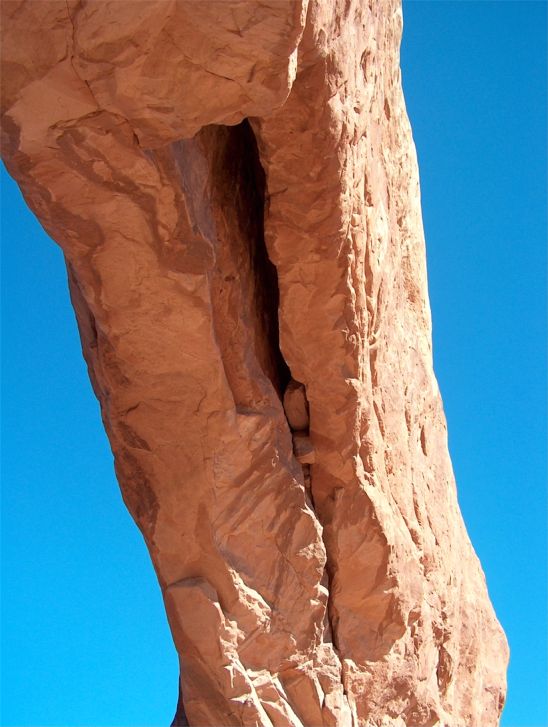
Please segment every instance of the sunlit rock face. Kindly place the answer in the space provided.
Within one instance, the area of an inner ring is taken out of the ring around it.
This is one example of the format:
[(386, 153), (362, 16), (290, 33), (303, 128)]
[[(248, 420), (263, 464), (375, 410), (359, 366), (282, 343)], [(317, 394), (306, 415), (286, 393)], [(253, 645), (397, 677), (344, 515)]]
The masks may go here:
[(442, 406), (432, 367), (431, 332), (416, 158), (402, 94), (399, 61), (402, 13), (396, 0), (203, 0), (22, 0), (3, 0), (3, 154), (31, 209), (64, 252), (85, 357), (112, 449), (123, 497), (145, 539), (157, 573), (180, 662), (180, 698), (174, 724), (307, 726), (394, 725), (495, 726), (504, 701), (508, 648), (488, 598), (483, 573), (466, 534), (457, 503)]

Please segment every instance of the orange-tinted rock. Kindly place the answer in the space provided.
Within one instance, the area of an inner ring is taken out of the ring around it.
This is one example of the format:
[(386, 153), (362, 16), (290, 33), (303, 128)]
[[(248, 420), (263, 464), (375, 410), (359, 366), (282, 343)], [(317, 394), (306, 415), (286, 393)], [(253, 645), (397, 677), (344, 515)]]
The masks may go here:
[(309, 410), (304, 385), (291, 379), (289, 382), (283, 394), (283, 405), (285, 414), (289, 425), (292, 430), (309, 430)]
[(315, 452), (308, 433), (302, 432), (295, 432), (293, 435), (293, 448), (295, 456), (298, 462), (310, 465), (315, 463)]
[(394, 0), (358, 1), (219, 2), (3, 0), (3, 148), (6, 164), (44, 226), (64, 250), (84, 354), (112, 447), (122, 494), (146, 541), (157, 573), (181, 666), (181, 698), (176, 723), (196, 725), (495, 725), (504, 701), (507, 648), (458, 509), (441, 402), (432, 369), (430, 321), (416, 159), (402, 95), (398, 57), (402, 10)]

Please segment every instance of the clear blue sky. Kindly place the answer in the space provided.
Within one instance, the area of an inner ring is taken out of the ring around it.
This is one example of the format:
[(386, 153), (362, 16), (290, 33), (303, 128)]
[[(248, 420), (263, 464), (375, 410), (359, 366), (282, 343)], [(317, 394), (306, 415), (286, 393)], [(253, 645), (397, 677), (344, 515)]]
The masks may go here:
[[(460, 500), (469, 531), (486, 573), (490, 593), (511, 645), (508, 703), (501, 723), (506, 727), (543, 727), (548, 724), (546, 701), (546, 397), (545, 393), (546, 219), (546, 3), (536, 2), (414, 2), (404, 3), (405, 28), (402, 55), (404, 86), (419, 156), (434, 326), (435, 366), (444, 399)], [(176, 704), (178, 671), (159, 591), (140, 534), (125, 511), (113, 474), (111, 456), (81, 355), (75, 322), (69, 303), (61, 254), (25, 207), (14, 185), (2, 172), (3, 292), (3, 576), (3, 725), (89, 725), (168, 725)]]

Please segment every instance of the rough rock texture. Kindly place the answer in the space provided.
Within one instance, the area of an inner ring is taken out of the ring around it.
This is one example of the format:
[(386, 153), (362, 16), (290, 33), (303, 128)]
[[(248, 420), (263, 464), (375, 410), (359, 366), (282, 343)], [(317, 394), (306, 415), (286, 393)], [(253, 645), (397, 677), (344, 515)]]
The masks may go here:
[(138, 0), (3, 0), (3, 155), (31, 208), (63, 250), (84, 353), (112, 448), (123, 497), (144, 536), (159, 579), (181, 667), (181, 698), (174, 723), (197, 725), (496, 725), (504, 700), (507, 647), (459, 513), (447, 447), (446, 426), (432, 366), (430, 321), (416, 159), (402, 95), (398, 56), (403, 17), (397, 0)]

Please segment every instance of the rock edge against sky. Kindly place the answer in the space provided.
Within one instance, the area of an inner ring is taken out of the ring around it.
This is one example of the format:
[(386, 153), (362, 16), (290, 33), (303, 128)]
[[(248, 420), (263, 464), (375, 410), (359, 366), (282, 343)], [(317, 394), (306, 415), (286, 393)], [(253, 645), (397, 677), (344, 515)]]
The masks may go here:
[(400, 4), (391, 0), (312, 2), (169, 1), (125, 2), (3, 0), (3, 149), (6, 165), (48, 233), (63, 249), (84, 354), (112, 448), (123, 497), (146, 541), (160, 584), (181, 667), (181, 696), (174, 723), (197, 725), (496, 725), (504, 702), (508, 646), (488, 598), (484, 577), (461, 520), (448, 452), (445, 419), (432, 365), (431, 332), (416, 158), (401, 88), (399, 53), (402, 23)]

